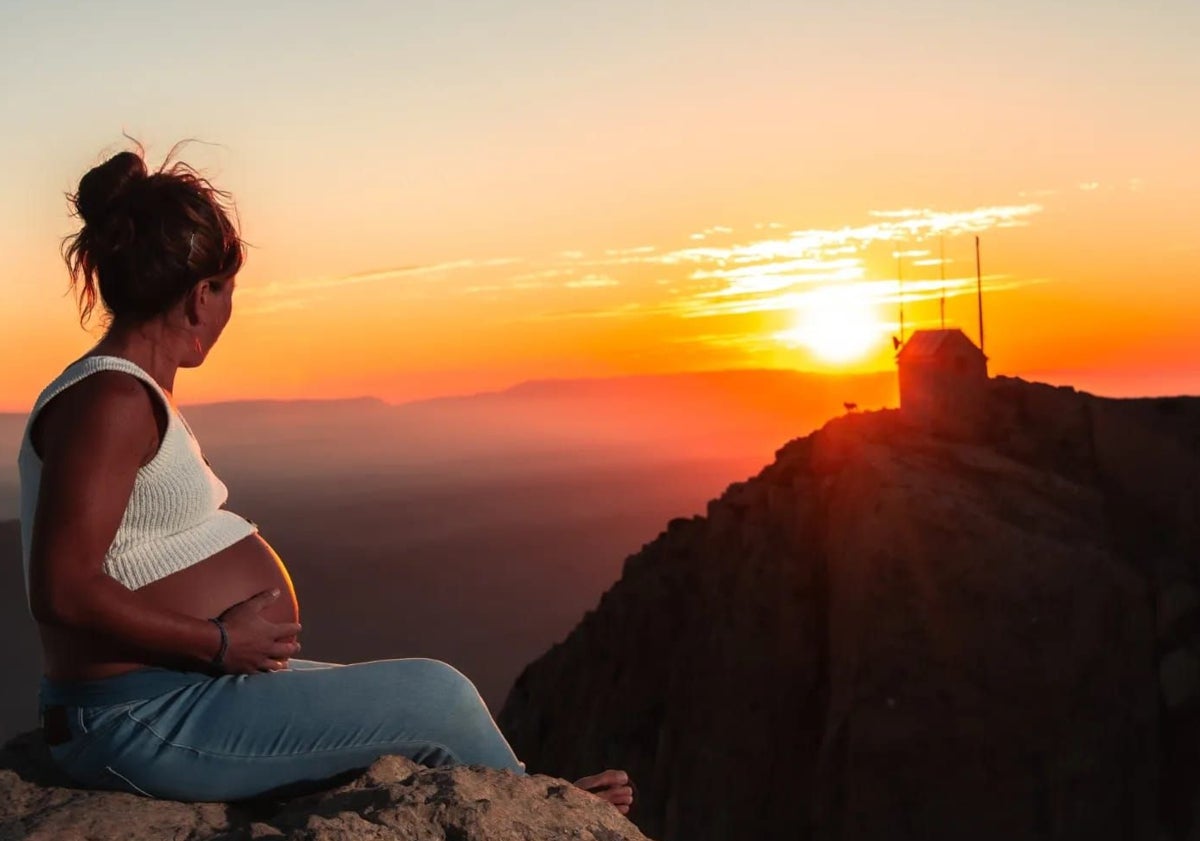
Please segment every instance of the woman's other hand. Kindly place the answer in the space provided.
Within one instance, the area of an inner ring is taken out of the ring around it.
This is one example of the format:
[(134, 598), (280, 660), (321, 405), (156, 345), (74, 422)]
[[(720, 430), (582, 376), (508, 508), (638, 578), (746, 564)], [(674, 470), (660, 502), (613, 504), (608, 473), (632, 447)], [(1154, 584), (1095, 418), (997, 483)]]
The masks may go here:
[(296, 638), (302, 627), (296, 623), (273, 623), (262, 617), (262, 611), (279, 597), (280, 591), (276, 589), (262, 592), (225, 610), (218, 618), (225, 628), (228, 645), (219, 667), (226, 673), (241, 674), (287, 669), (287, 661), (301, 650)]

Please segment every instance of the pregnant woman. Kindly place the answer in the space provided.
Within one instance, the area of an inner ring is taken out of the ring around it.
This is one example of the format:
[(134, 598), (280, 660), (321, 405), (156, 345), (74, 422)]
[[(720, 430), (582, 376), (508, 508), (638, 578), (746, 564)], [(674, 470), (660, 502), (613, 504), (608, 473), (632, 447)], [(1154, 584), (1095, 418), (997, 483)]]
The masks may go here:
[[(470, 680), (445, 663), (421, 658), (338, 665), (298, 660), (299, 606), (286, 567), (249, 520), (223, 508), (228, 490), (211, 470), (173, 399), (176, 371), (201, 365), (230, 318), (237, 273), (245, 256), (224, 195), (182, 162), (149, 173), (139, 151), (118, 154), (85, 174), (71, 202), (84, 224), (64, 251), (85, 320), (101, 302), (109, 328), (93, 350), (66, 368), (36, 399), (19, 452), (23, 552), (29, 603), (40, 632), (46, 668), (40, 694), (43, 729), (55, 763), (82, 785), (181, 800), (233, 800), (303, 789), (389, 754), (402, 754), (427, 765), (477, 764), (524, 773)], [(625, 772), (609, 771), (576, 782), (628, 813), (633, 793)]]

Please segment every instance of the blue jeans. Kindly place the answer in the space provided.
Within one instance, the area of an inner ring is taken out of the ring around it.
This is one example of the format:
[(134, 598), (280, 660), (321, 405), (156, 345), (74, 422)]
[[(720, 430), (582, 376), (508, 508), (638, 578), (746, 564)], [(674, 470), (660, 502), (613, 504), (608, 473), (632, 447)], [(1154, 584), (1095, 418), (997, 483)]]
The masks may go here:
[(60, 768), (84, 787), (117, 790), (182, 801), (231, 801), (269, 794), (290, 794), (309, 790), (345, 772), (364, 768), (383, 754), (401, 754), (425, 765), (476, 764), (523, 773), (524, 768), (498, 729), (474, 685), (454, 668), (433, 659), (399, 659), (340, 666), (292, 659), (289, 670), (258, 674), (217, 676), (152, 668), (101, 680), (69, 683), (42, 680), (40, 705), (65, 707), (70, 740), (49, 749)]

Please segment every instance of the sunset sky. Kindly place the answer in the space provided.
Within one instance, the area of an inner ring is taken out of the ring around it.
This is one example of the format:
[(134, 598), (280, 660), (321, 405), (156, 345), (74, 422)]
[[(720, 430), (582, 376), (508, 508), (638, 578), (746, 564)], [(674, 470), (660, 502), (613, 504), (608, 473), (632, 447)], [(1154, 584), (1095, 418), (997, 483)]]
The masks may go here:
[(199, 138), (180, 155), (235, 195), (251, 255), (238, 281), (233, 322), (204, 367), (177, 380), (181, 403), (259, 397), (379, 396), (394, 401), (499, 388), (527, 379), (741, 368), (865, 371), (890, 368), (902, 272), (906, 330), (937, 325), (943, 288), (948, 322), (976, 338), (974, 235), (981, 236), (986, 339), (992, 370), (1122, 395), (1200, 393), (1200, 39), (1200, 5), (1194, 1), (860, 0), (843, 4), (530, 0), (524, 2), (150, 3), (73, 4), (7, 0), (0, 8), (1, 159), (0, 200), (0, 410), (25, 411), (43, 385), (99, 337), (80, 329), (57, 248), (74, 227), (63, 198), (88, 168), (139, 138), (155, 165), (180, 138)]

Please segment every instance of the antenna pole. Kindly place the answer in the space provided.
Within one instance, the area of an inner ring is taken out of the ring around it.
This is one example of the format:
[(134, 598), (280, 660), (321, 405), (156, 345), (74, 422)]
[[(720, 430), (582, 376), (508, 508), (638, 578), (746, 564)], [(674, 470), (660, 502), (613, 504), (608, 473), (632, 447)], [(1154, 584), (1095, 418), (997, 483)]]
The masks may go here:
[(975, 237), (975, 249), (977, 276), (977, 296), (978, 318), (980, 345), (981, 352), (984, 351), (984, 323), (983, 318), (982, 295), (980, 258), (980, 239), (977, 234)]
[(902, 344), (904, 342), (905, 334), (904, 307), (903, 292), (902, 259), (900, 252), (897, 252), (897, 270), (899, 293), (899, 307), (900, 339)]
[(941, 277), (941, 294), (940, 303), (941, 329), (945, 330), (945, 304), (946, 300), (945, 277), (944, 237), (942, 233), (939, 240), (940, 248), (940, 255), (939, 262)]

